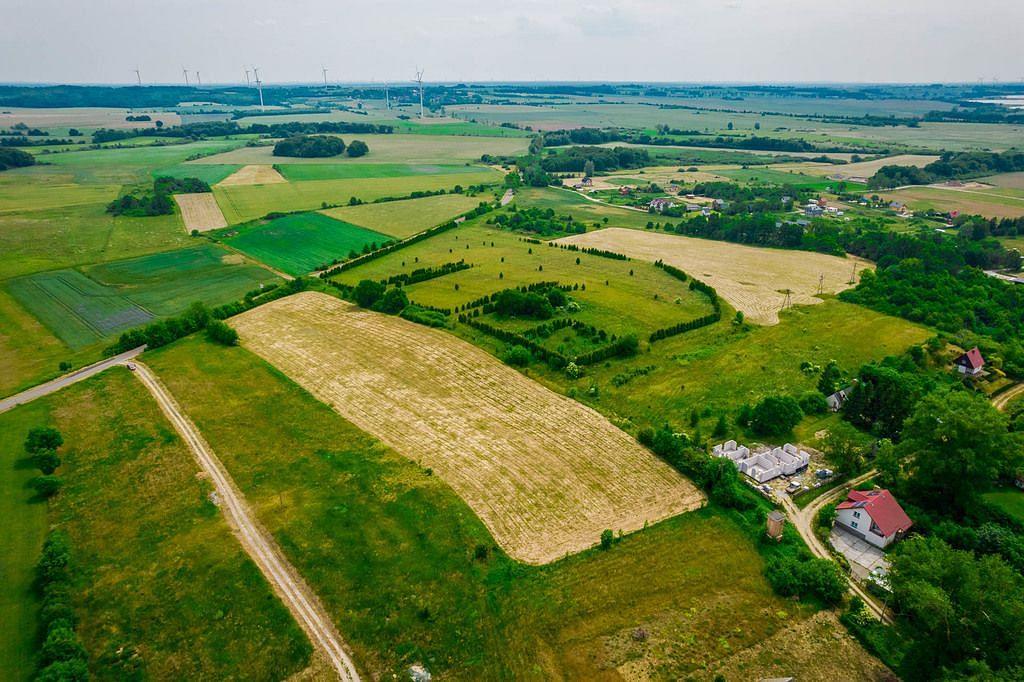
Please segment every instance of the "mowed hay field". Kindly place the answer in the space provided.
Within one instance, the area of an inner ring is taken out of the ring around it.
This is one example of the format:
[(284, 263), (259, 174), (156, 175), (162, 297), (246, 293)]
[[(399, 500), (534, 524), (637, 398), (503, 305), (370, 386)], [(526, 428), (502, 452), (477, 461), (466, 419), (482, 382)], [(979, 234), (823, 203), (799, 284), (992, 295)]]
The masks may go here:
[(356, 425), (443, 478), (481, 518), (498, 542), (513, 558), (532, 564), (546, 563), (594, 545), (604, 529), (630, 531), (700, 506), (705, 498), (693, 485), (596, 412), (548, 390), (471, 345), (445, 333), (391, 317), (368, 312), (321, 293), (304, 293), (276, 301), (231, 319), (243, 343)]
[(227, 226), (227, 223), (213, 194), (209, 192), (201, 193), (175, 194), (174, 198), (179, 207), (186, 231), (190, 233), (194, 230), (202, 232)]
[(849, 288), (854, 266), (860, 269), (873, 266), (867, 261), (850, 257), (844, 258), (809, 252), (768, 249), (722, 242), (617, 228), (608, 228), (581, 235), (575, 235), (561, 239), (556, 242), (614, 251), (643, 260), (662, 260), (713, 286), (726, 301), (745, 314), (747, 320), (763, 324), (778, 324), (778, 314), (786, 300), (785, 289), (790, 290), (792, 304), (814, 304), (823, 301), (815, 296), (818, 290), (819, 278), (823, 276), (823, 293), (835, 293)]
[(216, 184), (223, 186), (248, 185), (259, 185), (266, 184), (283, 183), (288, 181), (272, 166), (268, 165), (258, 165), (253, 164), (244, 166)]
[(263, 185), (237, 186), (215, 186), (214, 192), (229, 224), (236, 224), (262, 217), (271, 212), (286, 212), (318, 209), (325, 205), (346, 205), (353, 196), (365, 201), (391, 196), (406, 196), (415, 191), (451, 190), (456, 184), (467, 185), (499, 182), (501, 174), (489, 169), (479, 169), (474, 172), (455, 175), (450, 174), (340, 180), (320, 180)]
[(398, 239), (403, 239), (445, 222), (476, 207), (483, 198), (471, 197), (461, 194), (446, 194), (442, 195), (408, 200), (347, 206), (321, 211), (327, 216), (385, 234)]
[(917, 155), (905, 154), (841, 165), (817, 163), (785, 164), (777, 166), (780, 170), (792, 170), (808, 174), (841, 178), (860, 177), (870, 178), (881, 168), (888, 165), (893, 165), (923, 167), (934, 161), (938, 160), (939, 156), (929, 155)]

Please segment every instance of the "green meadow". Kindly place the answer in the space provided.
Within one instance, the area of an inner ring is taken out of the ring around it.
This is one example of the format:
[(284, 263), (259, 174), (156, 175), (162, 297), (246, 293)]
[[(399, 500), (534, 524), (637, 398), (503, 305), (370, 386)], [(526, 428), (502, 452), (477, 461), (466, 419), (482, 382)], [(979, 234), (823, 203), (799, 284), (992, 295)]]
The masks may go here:
[[(0, 480), (7, 532), (0, 534), (0, 563), (4, 568), (3, 616), (0, 620), (0, 665), (7, 680), (30, 680), (38, 642), (37, 597), (29, 586), (47, 525), (68, 533), (76, 577), (72, 597), (79, 622), (77, 630), (89, 655), (93, 679), (261, 679), (297, 673), (308, 665), (312, 647), (238, 543), (210, 497), (210, 482), (197, 476), (198, 465), (142, 385), (126, 369), (117, 368), (0, 416), (0, 430), (12, 436), (0, 441)], [(23, 466), (21, 445), (29, 428), (45, 425), (59, 427), (65, 440), (59, 472), (66, 485), (49, 504), (29, 499), (23, 480), (34, 473)]]
[(332, 218), (320, 213), (313, 212), (290, 215), (259, 224), (220, 232), (223, 236), (237, 232), (236, 236), (226, 237), (224, 241), (232, 247), (274, 268), (295, 276), (306, 275), (320, 266), (336, 259), (346, 259), (351, 251), (361, 253), (364, 246), (375, 244), (379, 245), (392, 239), (387, 235)]

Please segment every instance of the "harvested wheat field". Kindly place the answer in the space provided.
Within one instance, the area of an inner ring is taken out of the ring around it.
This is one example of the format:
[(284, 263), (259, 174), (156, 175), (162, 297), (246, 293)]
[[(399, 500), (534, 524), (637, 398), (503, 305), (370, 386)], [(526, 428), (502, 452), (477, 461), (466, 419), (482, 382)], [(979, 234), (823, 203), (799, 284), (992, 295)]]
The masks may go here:
[(236, 186), (269, 184), (284, 183), (288, 181), (271, 165), (254, 165), (244, 166), (217, 184), (217, 186)]
[(724, 242), (621, 228), (609, 228), (559, 239), (555, 243), (569, 243), (621, 253), (633, 258), (651, 261), (662, 260), (713, 286), (730, 305), (743, 312), (748, 321), (764, 324), (778, 324), (778, 314), (786, 300), (785, 290), (790, 290), (792, 304), (819, 304), (823, 300), (816, 297), (821, 276), (823, 293), (835, 293), (851, 287), (850, 279), (856, 265), (857, 271), (874, 266), (870, 262), (852, 257), (843, 258), (812, 252), (762, 248)]
[(231, 319), (243, 343), (354, 424), (441, 477), (476, 512), (505, 551), (515, 559), (532, 564), (546, 563), (596, 544), (603, 529), (633, 531), (660, 520), (702, 506), (705, 497), (692, 484), (595, 411), (546, 388), (506, 366), (487, 353), (451, 335), (397, 318), (367, 311), (324, 294), (308, 292), (277, 300)]
[(183, 221), (187, 232), (195, 230), (203, 232), (228, 226), (226, 220), (213, 194), (209, 192), (198, 193), (175, 194), (174, 197), (180, 209)]

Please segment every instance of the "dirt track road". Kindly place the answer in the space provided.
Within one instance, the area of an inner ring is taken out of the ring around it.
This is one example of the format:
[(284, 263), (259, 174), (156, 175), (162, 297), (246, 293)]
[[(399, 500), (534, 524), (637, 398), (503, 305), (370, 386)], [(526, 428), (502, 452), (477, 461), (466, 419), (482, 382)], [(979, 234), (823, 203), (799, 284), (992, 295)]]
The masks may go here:
[(1019, 384), (1014, 386), (994, 397), (991, 401), (993, 406), (1000, 411), (1004, 411), (1010, 401), (1019, 395), (1024, 391), (1024, 384)]
[[(874, 469), (837, 487), (812, 501), (805, 509), (799, 509), (787, 494), (780, 497), (790, 519), (812, 552), (818, 557), (833, 561), (832, 555), (813, 532), (814, 521), (820, 508), (846, 493), (846, 491), (877, 474)], [(847, 575), (847, 580), (850, 591), (862, 598), (867, 606), (877, 618), (886, 623), (892, 623), (892, 619), (887, 610), (870, 594), (865, 590), (851, 577)]]
[(283, 555), (270, 535), (257, 524), (242, 495), (237, 489), (220, 462), (193, 424), (147, 366), (135, 362), (135, 375), (146, 387), (193, 453), (202, 468), (210, 477), (215, 486), (225, 516), (245, 550), (253, 560), (316, 648), (325, 656), (341, 680), (358, 682), (359, 676), (343, 642), (316, 596)]

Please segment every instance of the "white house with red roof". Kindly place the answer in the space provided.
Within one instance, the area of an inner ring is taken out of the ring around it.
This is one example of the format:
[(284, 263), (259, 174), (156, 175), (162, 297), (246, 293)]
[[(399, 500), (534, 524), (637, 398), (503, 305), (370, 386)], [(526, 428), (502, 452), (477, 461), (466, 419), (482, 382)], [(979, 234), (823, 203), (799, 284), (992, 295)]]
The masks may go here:
[(970, 350), (960, 356), (954, 361), (954, 365), (961, 374), (972, 376), (980, 375), (985, 365), (985, 361), (977, 346)]
[(837, 505), (836, 525), (878, 547), (883, 548), (902, 537), (912, 526), (912, 521), (888, 490), (880, 489), (867, 491), (852, 490), (845, 501)]

